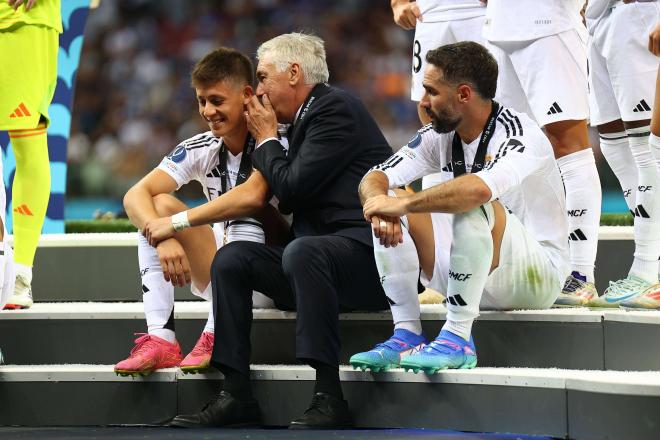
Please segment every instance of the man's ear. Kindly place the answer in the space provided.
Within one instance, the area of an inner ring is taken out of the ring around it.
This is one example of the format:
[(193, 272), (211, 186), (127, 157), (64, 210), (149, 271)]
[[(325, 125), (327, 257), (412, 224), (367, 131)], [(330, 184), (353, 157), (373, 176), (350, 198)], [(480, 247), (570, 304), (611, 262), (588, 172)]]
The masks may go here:
[(254, 91), (252, 87), (253, 86), (247, 85), (243, 87), (243, 99), (244, 105), (248, 105), (247, 104), (250, 100), (253, 95), (254, 97)]
[(460, 84), (457, 89), (458, 97), (460, 103), (467, 103), (471, 98), (471, 93), (472, 91), (469, 85), (465, 84)]
[(289, 67), (289, 83), (291, 86), (295, 86), (297, 84), (302, 81), (302, 70), (299, 64), (297, 63), (291, 63)]

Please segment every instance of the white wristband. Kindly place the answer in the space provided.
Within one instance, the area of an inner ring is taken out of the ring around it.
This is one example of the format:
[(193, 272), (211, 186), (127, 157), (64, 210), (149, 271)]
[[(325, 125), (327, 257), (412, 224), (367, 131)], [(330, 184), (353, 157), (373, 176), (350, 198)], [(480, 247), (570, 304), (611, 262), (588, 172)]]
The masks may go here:
[(191, 226), (188, 219), (188, 215), (187, 211), (183, 211), (178, 213), (171, 216), (172, 225), (175, 231), (180, 231)]

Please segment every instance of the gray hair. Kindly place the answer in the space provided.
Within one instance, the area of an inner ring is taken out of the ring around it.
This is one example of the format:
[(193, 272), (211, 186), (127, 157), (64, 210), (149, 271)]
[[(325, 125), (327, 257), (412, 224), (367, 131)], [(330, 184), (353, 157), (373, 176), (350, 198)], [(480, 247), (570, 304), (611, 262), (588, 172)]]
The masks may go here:
[(328, 82), (329, 74), (326, 59), (326, 55), (323, 40), (317, 36), (301, 33), (290, 33), (277, 36), (261, 44), (257, 51), (257, 59), (261, 61), (272, 62), (275, 66), (278, 72), (282, 72), (292, 63), (298, 63), (302, 70), (304, 79), (306, 84), (315, 84)]

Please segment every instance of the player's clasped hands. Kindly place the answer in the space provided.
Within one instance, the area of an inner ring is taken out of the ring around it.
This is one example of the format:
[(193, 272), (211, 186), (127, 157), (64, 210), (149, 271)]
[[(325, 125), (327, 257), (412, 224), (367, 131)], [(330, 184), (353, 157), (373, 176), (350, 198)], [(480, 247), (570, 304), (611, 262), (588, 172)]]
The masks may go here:
[(256, 95), (251, 97), (247, 104), (247, 110), (245, 113), (248, 129), (258, 145), (264, 140), (273, 137), (277, 137), (277, 125), (278, 123), (276, 115), (268, 96), (264, 94), (260, 100)]
[(149, 220), (145, 223), (142, 233), (151, 246), (155, 246), (163, 240), (173, 237), (175, 232), (172, 223), (171, 217), (165, 217), (161, 218), (157, 218)]
[(175, 239), (171, 238), (159, 242), (156, 248), (165, 280), (175, 286), (182, 287), (191, 282), (191, 268), (185, 251), (179, 242)]
[(379, 195), (366, 200), (363, 208), (363, 212), (366, 220), (372, 224), (372, 230), (375, 237), (380, 239), (380, 244), (386, 247), (394, 247), (403, 242), (403, 236), (401, 226), (400, 217), (406, 213), (404, 204), (401, 198), (384, 195)]

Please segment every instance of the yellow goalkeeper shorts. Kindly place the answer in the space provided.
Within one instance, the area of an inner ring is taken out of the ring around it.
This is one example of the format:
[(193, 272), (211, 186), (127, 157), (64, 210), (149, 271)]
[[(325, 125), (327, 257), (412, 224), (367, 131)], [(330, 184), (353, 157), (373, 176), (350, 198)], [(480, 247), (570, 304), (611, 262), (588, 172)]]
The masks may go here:
[(49, 122), (48, 108), (53, 97), (57, 81), (57, 59), (59, 43), (59, 35), (57, 31), (49, 27), (37, 25), (18, 24), (9, 28), (0, 30), (0, 66), (0, 122), (0, 130), (9, 130), (32, 129), (36, 128), (42, 115)]

